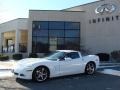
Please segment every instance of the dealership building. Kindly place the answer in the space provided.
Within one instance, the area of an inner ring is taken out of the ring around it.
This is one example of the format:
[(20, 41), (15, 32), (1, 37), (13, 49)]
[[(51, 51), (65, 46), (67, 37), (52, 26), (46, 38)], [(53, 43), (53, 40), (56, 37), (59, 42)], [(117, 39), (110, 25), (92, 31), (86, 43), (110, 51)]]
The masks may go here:
[(119, 42), (120, 36), (120, 0), (100, 0), (95, 2), (94, 2), (69, 8), (62, 10), (30, 10), (29, 13), (29, 18), (20, 18), (13, 20), (0, 24), (0, 52), (3, 53), (32, 53), (30, 52), (37, 53), (45, 53), (59, 49), (68, 49), (79, 50), (83, 49), (90, 52), (94, 54), (99, 53), (109, 53), (112, 51), (116, 50), (120, 50), (120, 40)]

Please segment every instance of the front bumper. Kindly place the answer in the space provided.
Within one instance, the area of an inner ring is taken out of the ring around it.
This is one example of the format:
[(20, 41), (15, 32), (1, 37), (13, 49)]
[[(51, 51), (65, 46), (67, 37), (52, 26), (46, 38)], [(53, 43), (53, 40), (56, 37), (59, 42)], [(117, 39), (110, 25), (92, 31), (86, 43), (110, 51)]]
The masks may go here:
[(32, 72), (34, 71), (30, 70), (29, 71), (22, 69), (13, 69), (12, 72), (16, 78), (27, 79), (29, 80), (32, 79)]

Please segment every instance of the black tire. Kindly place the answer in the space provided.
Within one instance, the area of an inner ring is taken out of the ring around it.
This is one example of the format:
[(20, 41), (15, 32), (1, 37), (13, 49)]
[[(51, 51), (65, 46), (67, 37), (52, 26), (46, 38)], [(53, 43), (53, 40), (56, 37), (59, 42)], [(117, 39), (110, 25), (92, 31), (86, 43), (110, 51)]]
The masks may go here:
[(39, 67), (38, 67), (34, 70), (32, 75), (32, 79), (37, 82), (42, 82), (46, 81), (49, 77), (49, 70), (45, 67), (41, 66)]
[(86, 66), (85, 71), (86, 74), (91, 75), (95, 73), (96, 67), (94, 63), (93, 62), (89, 62)]

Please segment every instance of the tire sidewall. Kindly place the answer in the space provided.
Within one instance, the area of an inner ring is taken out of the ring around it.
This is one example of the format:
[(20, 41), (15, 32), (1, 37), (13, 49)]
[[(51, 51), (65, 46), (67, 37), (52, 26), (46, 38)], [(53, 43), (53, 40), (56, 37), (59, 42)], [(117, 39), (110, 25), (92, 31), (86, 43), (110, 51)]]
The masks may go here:
[[(85, 72), (87, 75), (91, 75), (95, 73), (96, 69), (95, 64), (92, 62), (88, 62), (90, 63), (87, 63), (85, 68)], [(94, 72), (90, 74), (89, 72), (88, 74), (87, 67), (89, 64), (93, 64), (94, 66)]]
[[(47, 68), (42, 66), (38, 66), (40, 67), (35, 68), (32, 74), (32, 79), (33, 81), (41, 83), (41, 82), (45, 82), (49, 77), (49, 72)], [(47, 78), (46, 79), (42, 81), (38, 81), (35, 76), (37, 68), (38, 70), (40, 68), (45, 68), (47, 71)]]

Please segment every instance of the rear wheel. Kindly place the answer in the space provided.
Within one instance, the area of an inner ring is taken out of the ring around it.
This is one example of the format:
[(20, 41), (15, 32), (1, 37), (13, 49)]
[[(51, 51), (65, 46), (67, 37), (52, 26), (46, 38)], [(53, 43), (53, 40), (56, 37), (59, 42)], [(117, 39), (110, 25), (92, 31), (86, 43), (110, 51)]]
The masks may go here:
[(45, 67), (40, 67), (36, 68), (33, 72), (33, 75), (32, 76), (33, 80), (38, 82), (42, 82), (48, 79), (49, 75), (49, 72), (47, 68)]
[(87, 64), (85, 69), (85, 73), (90, 75), (95, 73), (95, 64), (92, 62), (91, 62)]

